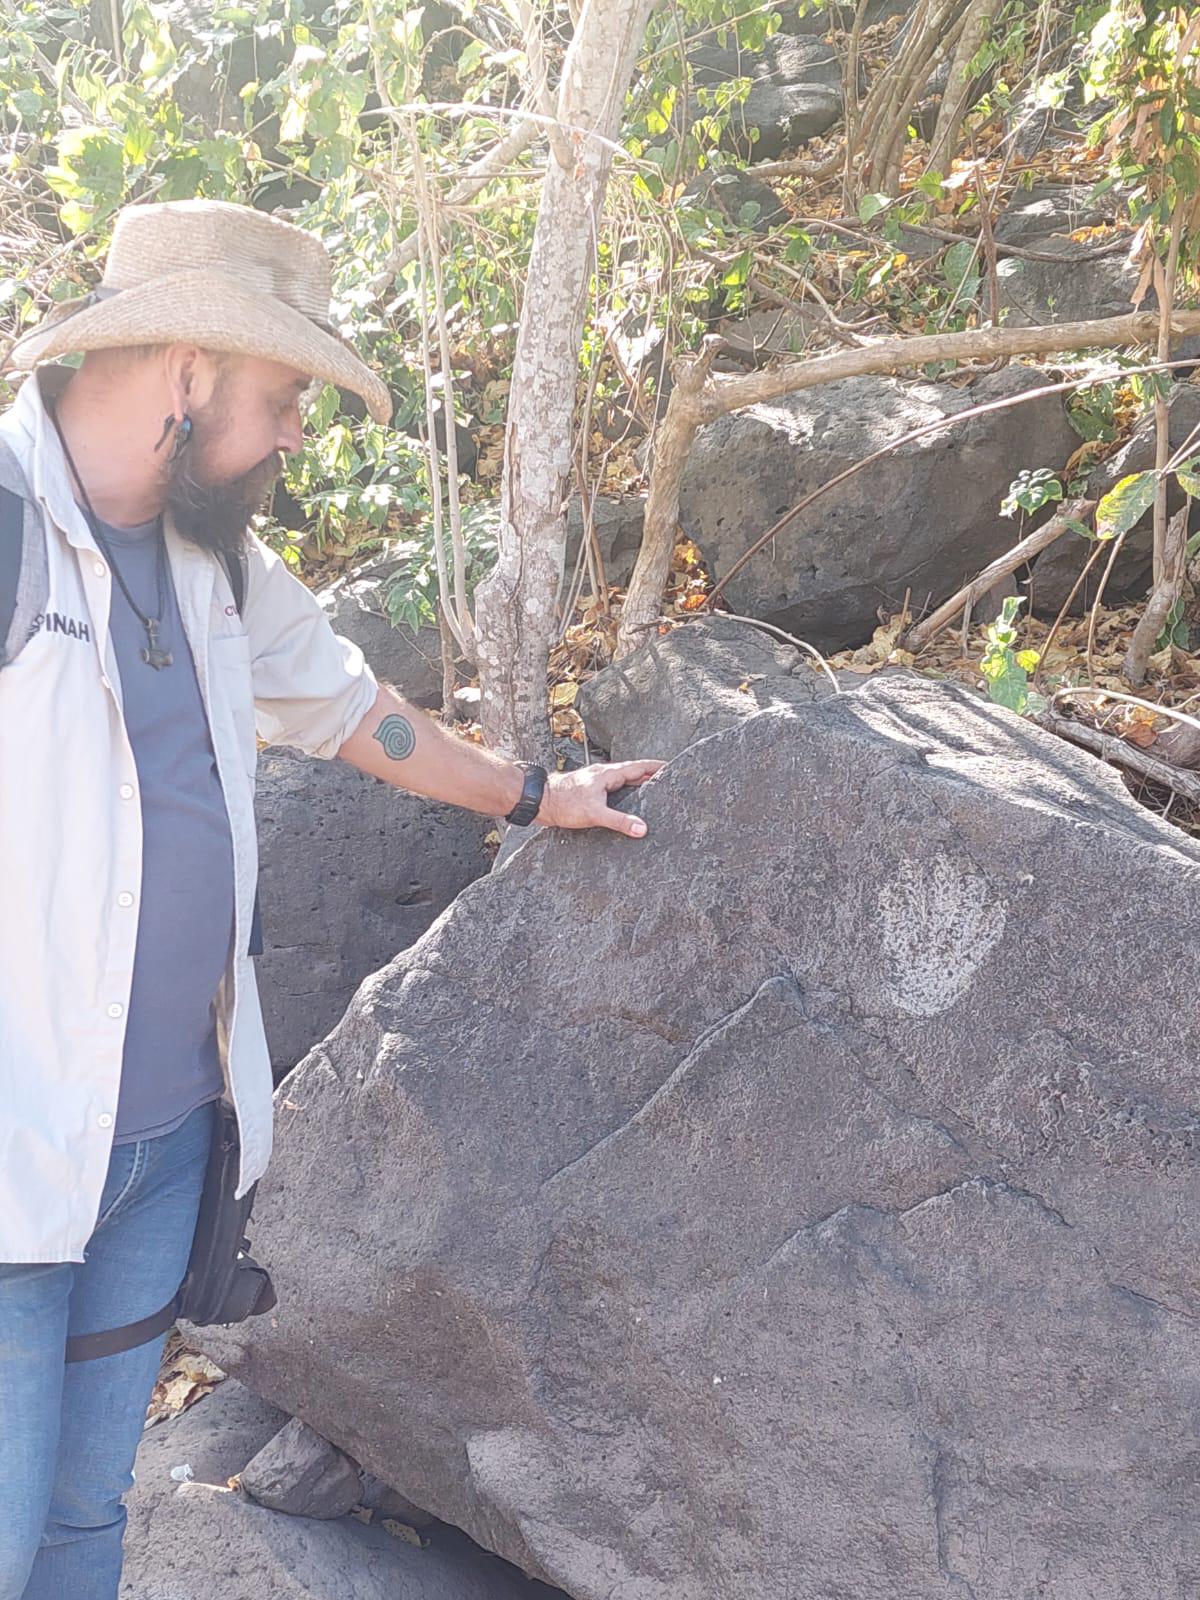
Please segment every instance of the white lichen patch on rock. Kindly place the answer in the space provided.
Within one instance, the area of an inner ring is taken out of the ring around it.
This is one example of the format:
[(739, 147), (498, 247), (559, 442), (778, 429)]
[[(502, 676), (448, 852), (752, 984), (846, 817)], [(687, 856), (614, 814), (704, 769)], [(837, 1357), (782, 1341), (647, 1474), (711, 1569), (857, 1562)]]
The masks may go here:
[(880, 888), (877, 904), (884, 959), (880, 976), (883, 992), (899, 1011), (914, 1017), (932, 1017), (944, 1013), (966, 992), (983, 962), (1003, 934), (1006, 917), (1005, 902), (989, 897), (987, 881), (941, 853), (925, 861), (902, 859), (893, 877)]

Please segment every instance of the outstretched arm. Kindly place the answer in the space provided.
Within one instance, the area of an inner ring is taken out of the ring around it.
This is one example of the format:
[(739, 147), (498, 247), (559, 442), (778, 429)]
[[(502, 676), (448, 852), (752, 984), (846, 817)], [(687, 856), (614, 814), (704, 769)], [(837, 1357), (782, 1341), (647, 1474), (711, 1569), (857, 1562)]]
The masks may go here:
[[(493, 817), (504, 817), (521, 796), (524, 775), (518, 766), (481, 746), (456, 736), (389, 688), (381, 687), (371, 709), (337, 751), (339, 757), (362, 771), (404, 789)], [(643, 782), (664, 764), (659, 760), (598, 764), (567, 773), (550, 773), (537, 822), (564, 828), (606, 827), (635, 838), (647, 831), (643, 820), (608, 807), (607, 796), (614, 789)]]

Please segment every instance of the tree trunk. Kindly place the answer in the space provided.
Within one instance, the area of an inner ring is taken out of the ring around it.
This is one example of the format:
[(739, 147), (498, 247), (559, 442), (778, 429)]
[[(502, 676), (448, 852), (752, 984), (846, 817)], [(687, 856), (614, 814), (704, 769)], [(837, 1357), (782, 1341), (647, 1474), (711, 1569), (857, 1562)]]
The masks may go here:
[[(1186, 515), (1181, 524), (1182, 532), (1180, 538), (1168, 538), (1167, 498), (1168, 480), (1166, 469), (1170, 454), (1169, 397), (1162, 382), (1155, 400), (1156, 449), (1155, 468), (1157, 479), (1153, 512), (1152, 595), (1131, 641), (1122, 667), (1125, 678), (1135, 688), (1144, 682), (1154, 644), (1182, 588), (1186, 558)], [(1178, 203), (1173, 217), (1165, 274), (1162, 284), (1157, 353), (1159, 361), (1169, 361), (1173, 311), (1185, 206)]]
[(964, 117), (969, 105), (972, 81), (967, 69), (983, 43), (995, 14), (999, 8), (1000, 0), (972, 0), (950, 66), (946, 88), (939, 111), (926, 168), (948, 176)]
[(711, 335), (706, 337), (701, 355), (678, 362), (673, 372), (674, 385), (655, 440), (653, 466), (644, 520), (643, 537), (623, 608), (615, 655), (618, 660), (644, 642), (646, 630), (657, 619), (670, 568), (677, 524), (681, 481), (691, 448), (702, 419), (698, 404), (714, 356), (722, 341)]
[(557, 112), (574, 159), (564, 168), (552, 149), (544, 181), (517, 338), (507, 423), (497, 566), (476, 592), (482, 723), (487, 744), (507, 757), (552, 760), (546, 683), (548, 655), (556, 630), (556, 602), (563, 575), (566, 539), (565, 511), (581, 337), (611, 156), (636, 58), (654, 0), (586, 0), (564, 64)]
[(1186, 566), (1188, 501), (1170, 522), (1166, 540), (1161, 574), (1134, 632), (1123, 665), (1123, 675), (1135, 688), (1145, 681), (1150, 657), (1154, 651), (1157, 639), (1167, 626), (1172, 611), (1182, 592)]

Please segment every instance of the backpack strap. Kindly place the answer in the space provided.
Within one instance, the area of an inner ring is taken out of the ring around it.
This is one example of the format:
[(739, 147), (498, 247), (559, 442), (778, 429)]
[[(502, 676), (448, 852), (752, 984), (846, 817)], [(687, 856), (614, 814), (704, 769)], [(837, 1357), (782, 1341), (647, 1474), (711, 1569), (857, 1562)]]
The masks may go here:
[(225, 549), (221, 553), (221, 559), (226, 571), (239, 617), (243, 616), (246, 585), (246, 572), (239, 553)]
[(38, 617), (44, 613), (48, 601), (49, 577), (45, 534), (36, 505), (29, 495), (24, 474), (10, 445), (0, 436), (0, 669), (12, 663), (33, 633)]
[(9, 641), (13, 630), (24, 550), (24, 502), (17, 494), (0, 486), (0, 666), (7, 665), (15, 651)]
[(69, 1336), (66, 1341), (65, 1362), (69, 1364), (108, 1357), (139, 1346), (159, 1337), (169, 1329), (176, 1320), (179, 1309), (179, 1294), (164, 1306), (154, 1313), (133, 1323), (114, 1329)]

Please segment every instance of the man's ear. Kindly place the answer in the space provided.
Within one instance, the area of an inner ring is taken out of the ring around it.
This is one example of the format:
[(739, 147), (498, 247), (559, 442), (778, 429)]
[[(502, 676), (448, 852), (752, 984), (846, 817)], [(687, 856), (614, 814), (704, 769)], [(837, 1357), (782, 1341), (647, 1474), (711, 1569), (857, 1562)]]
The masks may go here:
[(176, 343), (167, 347), (164, 354), (169, 397), (177, 421), (204, 407), (210, 398), (216, 378), (217, 367), (215, 359), (197, 346), (185, 343)]

